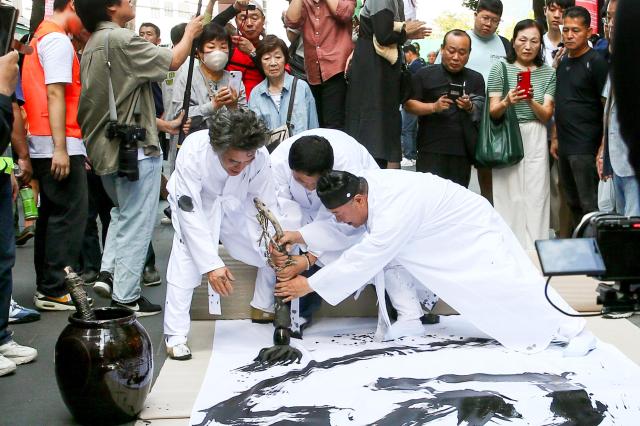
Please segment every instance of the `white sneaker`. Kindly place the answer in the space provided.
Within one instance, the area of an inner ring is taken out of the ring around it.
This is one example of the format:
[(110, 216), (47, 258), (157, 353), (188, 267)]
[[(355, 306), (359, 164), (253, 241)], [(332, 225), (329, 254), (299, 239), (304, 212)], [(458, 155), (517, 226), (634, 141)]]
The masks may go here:
[(403, 167), (412, 167), (416, 165), (416, 160), (412, 160), (407, 158), (403, 158), (400, 164), (402, 168)]
[(33, 348), (17, 344), (15, 341), (12, 340), (7, 343), (1, 346), (0, 347), (0, 355), (4, 356), (12, 361), (17, 365), (24, 364), (33, 361), (37, 356), (37, 350)]
[(167, 353), (169, 357), (175, 360), (188, 360), (192, 358), (192, 355), (190, 349), (185, 342), (171, 347), (167, 346)]
[(16, 363), (14, 362), (10, 359), (2, 355), (0, 355), (0, 376), (2, 376), (10, 374), (14, 372), (17, 368)]
[(166, 217), (162, 217), (160, 221), (161, 224), (164, 225), (171, 225), (172, 223), (171, 218)]

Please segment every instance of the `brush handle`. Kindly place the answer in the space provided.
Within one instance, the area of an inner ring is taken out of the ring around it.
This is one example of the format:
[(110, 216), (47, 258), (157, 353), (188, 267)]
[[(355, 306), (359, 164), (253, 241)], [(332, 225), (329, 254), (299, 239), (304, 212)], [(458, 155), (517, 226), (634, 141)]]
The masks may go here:
[(74, 272), (70, 266), (64, 269), (66, 274), (65, 279), (65, 285), (71, 296), (72, 300), (81, 319), (88, 321), (94, 321), (97, 319), (94, 312), (91, 308), (87, 294), (84, 288), (85, 284), (81, 277)]

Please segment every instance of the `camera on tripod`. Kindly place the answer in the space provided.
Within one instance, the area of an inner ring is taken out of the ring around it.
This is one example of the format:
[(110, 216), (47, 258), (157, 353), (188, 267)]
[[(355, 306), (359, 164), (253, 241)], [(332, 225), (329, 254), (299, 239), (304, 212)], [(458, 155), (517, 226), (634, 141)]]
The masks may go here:
[(602, 305), (602, 314), (614, 315), (632, 312), (640, 312), (640, 263), (636, 257), (640, 250), (640, 217), (626, 217), (608, 213), (594, 212), (585, 216), (577, 227), (572, 239), (564, 239), (536, 241), (536, 246), (544, 275), (548, 277), (562, 275), (588, 275), (614, 284), (600, 283), (597, 289), (597, 303)]
[(111, 140), (118, 139), (120, 142), (118, 164), (118, 176), (125, 177), (130, 181), (136, 181), (139, 179), (138, 160), (138, 142), (146, 140), (146, 129), (135, 125), (122, 124), (111, 120), (107, 125), (106, 130), (106, 137)]

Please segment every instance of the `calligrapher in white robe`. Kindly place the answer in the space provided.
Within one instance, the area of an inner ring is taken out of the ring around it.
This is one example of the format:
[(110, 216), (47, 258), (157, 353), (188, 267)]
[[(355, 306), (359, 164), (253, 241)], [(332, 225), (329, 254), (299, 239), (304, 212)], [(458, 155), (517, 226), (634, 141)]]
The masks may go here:
[[(272, 209), (277, 204), (268, 151), (264, 147), (256, 151), (255, 159), (237, 176), (230, 176), (224, 169), (218, 156), (211, 147), (208, 129), (191, 134), (184, 142), (177, 158), (175, 170), (168, 182), (169, 200), (175, 232), (167, 273), (167, 289), (164, 328), (170, 346), (185, 343), (190, 325), (189, 309), (194, 288), (200, 285), (203, 274), (225, 266), (219, 255), (219, 240), (233, 258), (259, 268), (254, 295), (251, 306), (264, 311), (273, 312), (275, 273), (267, 264), (258, 242), (261, 230), (256, 218), (257, 213), (252, 199), (257, 196)], [(210, 312), (219, 314), (219, 296), (210, 288)]]
[[(331, 250), (313, 251), (314, 255), (318, 256), (318, 265), (325, 265), (338, 258), (342, 251), (361, 239), (364, 233), (364, 229), (357, 229), (345, 224), (338, 224), (333, 220), (333, 216), (322, 204), (315, 190), (310, 191), (294, 178), (289, 163), (289, 153), (293, 143), (305, 136), (319, 136), (325, 138), (332, 147), (334, 160), (333, 169), (348, 171), (356, 175), (365, 170), (379, 170), (379, 166), (364, 146), (347, 134), (339, 130), (318, 128), (302, 132), (282, 142), (271, 154), (271, 163), (276, 185), (279, 209), (279, 219), (284, 229), (295, 230), (316, 220), (321, 221), (325, 220), (333, 222), (331, 236), (325, 233), (326, 242), (330, 241)], [(395, 325), (401, 335), (422, 333), (423, 329), (420, 320), (423, 314), (421, 302), (425, 302), (425, 307), (430, 310), (437, 301), (437, 296), (427, 290), (417, 294), (416, 286), (413, 279), (403, 268), (396, 264), (390, 264), (385, 268), (383, 276), (378, 277), (377, 289), (380, 306), (385, 309), (380, 320), (388, 323), (384, 298), (385, 289), (398, 313), (398, 319), (412, 322), (416, 332), (412, 332), (407, 323)], [(292, 324), (301, 321), (293, 314), (301, 311), (295, 307), (299, 300), (295, 299), (292, 306)], [(386, 330), (379, 330), (382, 335)], [(396, 333), (395, 337), (401, 337)]]
[[(271, 154), (271, 163), (276, 184), (276, 188), (281, 217), (279, 219), (284, 229), (297, 229), (315, 220), (321, 210), (326, 212), (315, 191), (310, 191), (306, 189), (294, 178), (288, 162), (290, 149), (294, 142), (305, 136), (319, 136), (325, 138), (330, 144), (333, 150), (334, 162), (333, 169), (349, 171), (356, 174), (363, 170), (379, 169), (378, 165), (363, 145), (347, 134), (339, 130), (318, 128), (305, 131), (283, 141)], [(354, 234), (353, 230), (347, 233)]]
[[(360, 173), (368, 181), (368, 218), (363, 239), (344, 252), (339, 259), (319, 271), (308, 280), (309, 286), (330, 304), (338, 304), (370, 279), (393, 259), (408, 270), (418, 282), (428, 284), (429, 288), (478, 328), (508, 348), (529, 353), (543, 351), (555, 336), (571, 338), (581, 333), (585, 325), (584, 319), (564, 316), (549, 305), (544, 296), (544, 279), (532, 263), (505, 222), (484, 198), (458, 185), (433, 175), (395, 170), (379, 170)], [(327, 222), (313, 222), (300, 231), (310, 249), (325, 250), (323, 235)], [(556, 292), (550, 289), (549, 294), (554, 303), (569, 312), (574, 312)]]

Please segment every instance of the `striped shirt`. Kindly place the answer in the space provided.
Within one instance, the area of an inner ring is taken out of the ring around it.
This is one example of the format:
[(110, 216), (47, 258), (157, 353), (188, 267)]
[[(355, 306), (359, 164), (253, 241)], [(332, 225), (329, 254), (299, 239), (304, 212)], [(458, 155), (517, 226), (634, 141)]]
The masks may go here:
[[(554, 99), (556, 87), (556, 74), (554, 69), (547, 65), (543, 65), (531, 70), (531, 82), (534, 92), (534, 100), (542, 105), (546, 99)], [(503, 91), (503, 69), (501, 63), (497, 63), (493, 65), (488, 77), (487, 91), (489, 97), (500, 97), (502, 100), (506, 95)], [(526, 101), (521, 101), (515, 105), (515, 109), (519, 122), (525, 122), (538, 120), (534, 112)], [(517, 74), (524, 70), (515, 64), (505, 63), (507, 70), (508, 87), (513, 90), (517, 84)]]

